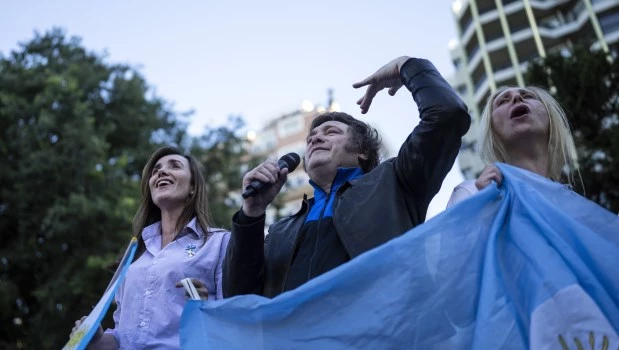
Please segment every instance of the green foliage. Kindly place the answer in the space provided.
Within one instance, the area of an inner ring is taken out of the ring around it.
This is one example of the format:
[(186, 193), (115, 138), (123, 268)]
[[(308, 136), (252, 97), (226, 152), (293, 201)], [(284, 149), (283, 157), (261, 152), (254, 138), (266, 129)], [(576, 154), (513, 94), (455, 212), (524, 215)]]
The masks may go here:
[[(101, 296), (113, 274), (111, 268), (124, 250), (131, 235), (131, 222), (139, 204), (141, 170), (154, 150), (164, 145), (183, 145), (202, 162), (209, 192), (210, 209), (217, 225), (230, 227), (231, 213), (239, 208), (230, 193), (240, 189), (244, 163), (251, 162), (245, 151), (244, 139), (237, 135), (244, 123), (241, 117), (231, 117), (227, 125), (206, 129), (202, 137), (188, 138), (182, 118), (186, 115), (175, 113), (163, 99), (153, 97), (145, 80), (138, 71), (127, 66), (107, 63), (104, 57), (87, 51), (77, 38), (67, 38), (61, 30), (55, 29), (26, 43), (6, 57), (0, 55), (0, 164), (4, 165), (0, 175), (0, 349), (58, 349), (66, 342), (74, 321), (87, 314)], [(109, 312), (104, 326), (111, 326)]]
[(240, 208), (240, 192), (243, 175), (249, 170), (258, 164), (259, 160), (250, 156), (247, 152), (246, 139), (238, 134), (238, 130), (244, 129), (244, 120), (238, 116), (230, 116), (226, 125), (215, 127), (207, 127), (202, 136), (193, 139), (189, 152), (198, 159), (202, 165), (208, 192), (210, 211), (215, 223), (219, 227), (230, 229), (232, 215)]
[(164, 144), (181, 144), (186, 139), (185, 126), (163, 100), (151, 96), (148, 85), (138, 71), (126, 66), (106, 63), (105, 58), (84, 49), (77, 38), (67, 38), (61, 30), (53, 30), (21, 45), (20, 49), (0, 58), (0, 162), (3, 166), (0, 178), (0, 348), (58, 349), (66, 342), (74, 321), (87, 314), (102, 294), (113, 273), (103, 267), (111, 265), (128, 243), (131, 232), (131, 221), (138, 204), (140, 171), (153, 150)]
[(551, 85), (556, 88), (555, 97), (564, 108), (569, 118), (579, 155), (580, 169), (584, 187), (584, 195), (615, 213), (619, 212), (619, 85), (619, 63), (617, 59), (618, 46), (611, 49), (614, 60), (609, 60), (604, 52), (592, 52), (578, 45), (567, 54), (556, 53), (548, 55), (546, 59), (532, 64), (527, 73), (527, 84), (547, 87)]

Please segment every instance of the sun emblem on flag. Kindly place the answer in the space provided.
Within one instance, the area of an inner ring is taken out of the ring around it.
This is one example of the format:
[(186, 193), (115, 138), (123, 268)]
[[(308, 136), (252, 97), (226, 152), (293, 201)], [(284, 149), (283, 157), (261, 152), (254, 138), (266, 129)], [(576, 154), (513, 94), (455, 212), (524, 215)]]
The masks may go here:
[(589, 332), (588, 342), (589, 348), (586, 347), (588, 341), (584, 341), (577, 337), (575, 337), (570, 341), (569, 336), (566, 341), (562, 334), (558, 336), (558, 340), (563, 350), (573, 349), (574, 347), (569, 347), (572, 341), (576, 349), (580, 350), (589, 349), (594, 350), (598, 349), (607, 350), (610, 348), (610, 344), (609, 339), (607, 335), (602, 335), (601, 343), (600, 341), (596, 346), (596, 337), (594, 332)]

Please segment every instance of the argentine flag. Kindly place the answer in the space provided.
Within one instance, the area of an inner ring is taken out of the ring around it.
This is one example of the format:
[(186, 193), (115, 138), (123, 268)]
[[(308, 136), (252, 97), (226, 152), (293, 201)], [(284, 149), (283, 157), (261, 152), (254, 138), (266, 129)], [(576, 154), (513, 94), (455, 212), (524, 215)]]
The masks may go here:
[(291, 291), (272, 299), (251, 295), (216, 301), (189, 301), (184, 310), (181, 323), (181, 346), (186, 349), (548, 349), (619, 349), (619, 217), (561, 185), (529, 172), (500, 163), (504, 181), (500, 188), (493, 185), (401, 236)]

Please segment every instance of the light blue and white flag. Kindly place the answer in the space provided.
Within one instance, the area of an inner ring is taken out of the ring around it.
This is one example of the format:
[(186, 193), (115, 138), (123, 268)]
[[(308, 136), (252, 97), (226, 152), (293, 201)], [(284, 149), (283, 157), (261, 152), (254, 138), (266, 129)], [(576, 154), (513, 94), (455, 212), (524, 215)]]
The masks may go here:
[(216, 301), (189, 301), (181, 319), (181, 343), (184, 349), (548, 349), (619, 349), (619, 217), (561, 185), (529, 172), (499, 163), (505, 181), (500, 188), (493, 185), (405, 234), (291, 291), (272, 299), (251, 295)]

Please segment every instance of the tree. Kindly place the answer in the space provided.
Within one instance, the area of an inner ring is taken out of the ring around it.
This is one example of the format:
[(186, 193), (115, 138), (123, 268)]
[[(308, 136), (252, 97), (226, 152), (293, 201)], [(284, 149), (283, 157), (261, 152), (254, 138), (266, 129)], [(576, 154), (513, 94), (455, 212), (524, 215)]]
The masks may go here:
[[(577, 46), (568, 52), (549, 54), (545, 59), (530, 64), (526, 80), (529, 85), (551, 87), (555, 97), (565, 109), (572, 128), (575, 141), (579, 155), (580, 171), (582, 177), (585, 196), (615, 213), (619, 212), (619, 70), (617, 58), (618, 46), (611, 49), (612, 56), (607, 56), (603, 51), (593, 51), (581, 46)], [(577, 186), (578, 190), (583, 194), (583, 189)]]
[(56, 349), (66, 342), (73, 322), (89, 312), (104, 290), (112, 274), (104, 269), (123, 251), (131, 234), (131, 221), (138, 204), (140, 171), (153, 149), (165, 144), (182, 144), (186, 138), (184, 125), (163, 99), (151, 96), (148, 85), (138, 71), (127, 66), (107, 63), (104, 57), (87, 51), (77, 38), (67, 38), (61, 30), (55, 29), (43, 35), (39, 34), (6, 57), (0, 55), (0, 162), (3, 166), (0, 177), (0, 349)]

